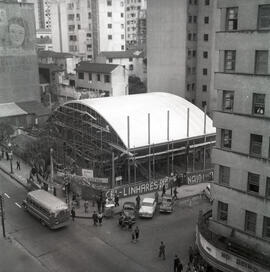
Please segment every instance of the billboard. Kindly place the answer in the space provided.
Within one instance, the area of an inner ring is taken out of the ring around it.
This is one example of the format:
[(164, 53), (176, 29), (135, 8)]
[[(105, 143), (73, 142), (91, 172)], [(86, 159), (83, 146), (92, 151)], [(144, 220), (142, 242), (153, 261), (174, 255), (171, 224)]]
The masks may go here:
[(38, 71), (38, 63), (35, 48), (35, 22), (33, 5), (27, 4), (0, 2), (0, 99), (1, 103), (18, 102), (36, 100), (40, 101)]

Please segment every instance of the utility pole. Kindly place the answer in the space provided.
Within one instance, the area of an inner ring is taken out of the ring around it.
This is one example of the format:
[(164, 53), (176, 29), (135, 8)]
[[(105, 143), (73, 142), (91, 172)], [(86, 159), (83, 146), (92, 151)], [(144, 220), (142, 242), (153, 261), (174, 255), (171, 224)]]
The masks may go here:
[(53, 180), (54, 176), (53, 178), (54, 173), (53, 164), (53, 148), (50, 148), (50, 165), (51, 171), (50, 175), (51, 173), (50, 178), (50, 190), (53, 190)]
[(0, 195), (0, 212), (2, 225), (3, 237), (6, 238), (5, 229), (5, 224), (4, 220), (5, 220), (4, 216), (4, 212), (3, 201), (4, 200), (2, 195)]

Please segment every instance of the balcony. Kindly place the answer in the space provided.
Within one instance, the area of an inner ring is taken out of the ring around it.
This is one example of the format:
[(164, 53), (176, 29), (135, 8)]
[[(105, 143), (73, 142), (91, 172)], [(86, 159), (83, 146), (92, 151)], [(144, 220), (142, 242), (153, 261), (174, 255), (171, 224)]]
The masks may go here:
[(210, 210), (204, 214), (200, 214), (199, 217), (197, 227), (196, 239), (199, 250), (202, 257), (210, 264), (218, 269), (222, 271), (229, 272), (249, 271), (260, 272), (265, 272), (270, 271), (270, 256), (265, 255), (255, 249), (248, 246), (242, 242), (236, 241), (233, 234), (234, 230), (233, 229), (230, 237), (225, 237), (220, 235), (213, 232), (209, 229), (209, 220), (212, 216), (212, 211)]

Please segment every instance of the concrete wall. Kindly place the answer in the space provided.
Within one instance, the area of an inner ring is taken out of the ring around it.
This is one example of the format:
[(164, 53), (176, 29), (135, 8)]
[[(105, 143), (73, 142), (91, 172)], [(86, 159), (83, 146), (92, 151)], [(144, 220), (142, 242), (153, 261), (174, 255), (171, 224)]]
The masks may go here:
[(128, 95), (128, 74), (126, 70), (123, 67), (119, 66), (117, 68), (112, 71), (112, 96)]
[(172, 0), (149, 0), (147, 4), (147, 67), (147, 86), (148, 92), (152, 92), (163, 91), (172, 93), (180, 96), (185, 97), (186, 60), (186, 39), (187, 35), (186, 31), (187, 13), (187, 6), (186, 1)]
[[(38, 66), (37, 56), (35, 49), (35, 23), (33, 5), (31, 4), (22, 4), (22, 7), (17, 3), (11, 3), (1, 2), (0, 5), (1, 14), (0, 35), (0, 103), (14, 102), (18, 102), (34, 100), (40, 101)], [(9, 31), (9, 27), (13, 24), (19, 24), (23, 31), (24, 35), (19, 37), (19, 39), (15, 39), (13, 35)], [(21, 23), (12, 22), (15, 17)]]

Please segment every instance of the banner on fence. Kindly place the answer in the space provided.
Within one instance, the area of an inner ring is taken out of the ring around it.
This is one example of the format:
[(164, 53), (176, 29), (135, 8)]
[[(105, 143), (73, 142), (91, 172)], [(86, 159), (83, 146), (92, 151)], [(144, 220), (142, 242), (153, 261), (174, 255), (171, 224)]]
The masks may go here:
[(200, 183), (205, 182), (212, 181), (213, 179), (214, 169), (208, 169), (204, 170), (195, 172), (191, 172), (186, 174), (186, 184), (191, 185)]

